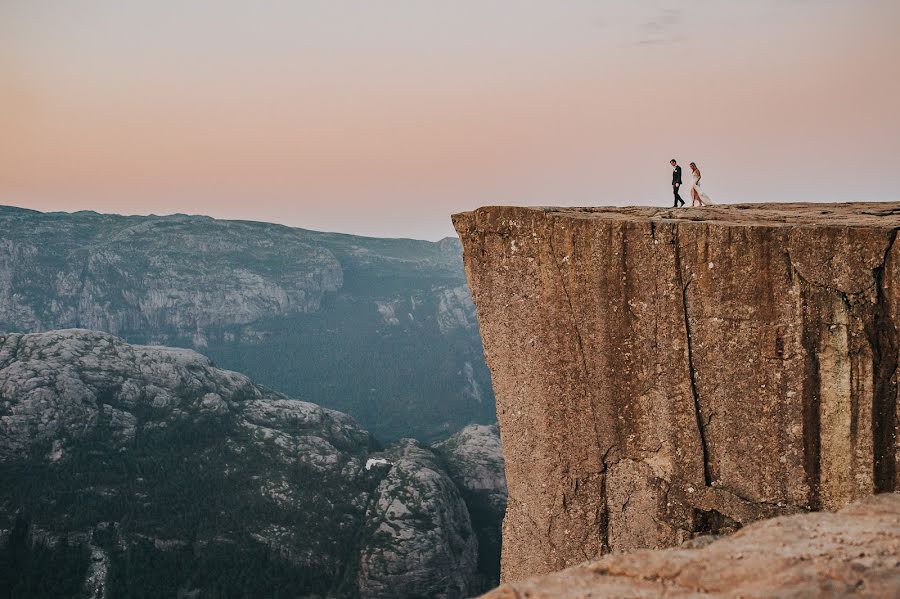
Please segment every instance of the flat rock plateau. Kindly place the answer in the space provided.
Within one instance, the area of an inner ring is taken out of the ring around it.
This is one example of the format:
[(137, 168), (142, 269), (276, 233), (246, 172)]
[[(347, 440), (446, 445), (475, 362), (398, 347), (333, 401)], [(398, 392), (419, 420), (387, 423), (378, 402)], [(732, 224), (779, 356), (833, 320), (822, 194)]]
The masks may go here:
[[(738, 205), (701, 209), (488, 207), (454, 216), (496, 397), (509, 494), (503, 529), (502, 581), (510, 582), (560, 570), (610, 553), (677, 546), (703, 535), (730, 533), (759, 520), (811, 511), (838, 511), (850, 502), (897, 489), (897, 377), (900, 312), (900, 258), (894, 243), (900, 223), (900, 203)], [(825, 515), (803, 520), (776, 520), (748, 530), (741, 539), (769, 534), (779, 522), (826, 522)], [(627, 557), (609, 557), (603, 563), (626, 563)]]
[(610, 556), (557, 573), (502, 586), (485, 597), (492, 599), (653, 599), (664, 597), (675, 599), (705, 598), (868, 597), (891, 598), (900, 596), (900, 494), (881, 494), (851, 505), (835, 514), (826, 512), (788, 516), (755, 523), (732, 536), (706, 543), (694, 542), (698, 547), (687, 546), (663, 550), (644, 550)]

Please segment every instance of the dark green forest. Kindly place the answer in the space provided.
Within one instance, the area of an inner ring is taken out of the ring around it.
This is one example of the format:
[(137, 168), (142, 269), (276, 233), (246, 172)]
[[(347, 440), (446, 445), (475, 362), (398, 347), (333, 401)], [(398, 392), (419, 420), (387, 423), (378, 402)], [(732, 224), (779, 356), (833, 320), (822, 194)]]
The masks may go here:
[[(301, 509), (285, 510), (259, 492), (258, 475), (271, 471), (271, 459), (228, 420), (178, 425), (140, 434), (131, 446), (123, 449), (103, 427), (75, 445), (72, 456), (56, 464), (39, 458), (44, 448), (27, 461), (0, 464), (0, 505), (16, 507), (17, 515), (10, 539), (0, 554), (0, 593), (15, 599), (85, 596), (82, 586), (91, 566), (90, 545), (99, 548), (109, 561), (108, 597), (144, 598), (193, 596), (230, 598), (324, 596), (343, 588), (341, 596), (354, 597), (356, 584), (343, 584), (344, 576), (356, 577), (345, 565), (353, 562), (363, 511), (350, 503), (353, 497), (377, 484), (378, 472), (360, 480), (314, 471), (299, 464), (287, 470), (288, 479), (302, 489)], [(315, 554), (321, 563), (303, 563), (247, 536), (252, 532), (274, 527), (303, 532), (292, 541), (295, 552)], [(30, 535), (61, 536), (62, 540), (54, 546), (29, 542)], [(174, 539), (170, 546), (155, 546), (156, 539)], [(364, 453), (375, 446), (342, 448)]]

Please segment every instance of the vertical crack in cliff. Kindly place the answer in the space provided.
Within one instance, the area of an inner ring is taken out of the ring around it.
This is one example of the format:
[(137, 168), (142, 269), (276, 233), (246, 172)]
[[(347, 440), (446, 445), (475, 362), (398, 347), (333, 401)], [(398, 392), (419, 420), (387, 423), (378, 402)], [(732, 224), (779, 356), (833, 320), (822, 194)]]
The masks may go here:
[[(552, 219), (550, 225), (549, 245), (553, 260), (566, 301), (576, 339), (580, 360), (585, 377), (588, 378), (588, 370), (583, 341), (574, 307), (565, 277), (562, 268), (557, 259), (557, 253), (555, 247), (555, 220)], [(593, 401), (590, 406), (593, 408)]]
[[(13, 333), (6, 333), (0, 339), (0, 367), (5, 367), (17, 360), (23, 334)], [(8, 344), (12, 345), (8, 349), (5, 359), (2, 356)]]
[(818, 511), (821, 507), (820, 481), (821, 477), (821, 425), (820, 408), (821, 366), (819, 360), (818, 348), (820, 343), (820, 326), (817, 321), (818, 315), (814, 314), (816, 302), (810, 300), (813, 287), (796, 267), (791, 256), (789, 238), (784, 239), (785, 254), (792, 284), (796, 286), (799, 315), (802, 323), (802, 337), (804, 372), (802, 383), (802, 428), (804, 480), (807, 490), (807, 508)]
[[(365, 534), (370, 527), (369, 516), (375, 509), (379, 494), (378, 490), (380, 485), (388, 476), (389, 472), (379, 476), (373, 476), (368, 483), (366, 504), (363, 510), (351, 543), (346, 546), (341, 566), (337, 569), (331, 590), (338, 596), (342, 596), (357, 583), (355, 576), (359, 567)], [(388, 513), (384, 512), (378, 520), (376, 529), (386, 522)]]
[[(573, 330), (575, 334), (581, 366), (586, 380), (590, 379), (582, 336), (580, 330), (577, 317), (565, 277), (562, 268), (557, 259), (554, 236), (555, 236), (555, 219), (551, 219), (550, 227), (549, 244), (553, 261), (563, 292), (565, 296)], [(593, 400), (592, 396), (588, 396), (588, 402), (591, 408), (593, 425), (595, 432), (595, 443), (599, 452), (600, 447), (599, 440), (599, 432), (596, 427), (597, 419)], [(606, 466), (602, 462), (600, 466)]]
[[(872, 311), (865, 315), (863, 325), (872, 355), (872, 396), (871, 424), (873, 460), (872, 481), (874, 493), (893, 490), (896, 471), (896, 440), (894, 436), (894, 424), (897, 412), (897, 380), (899, 339), (884, 281), (888, 261), (899, 230), (892, 229), (880, 265), (872, 270), (875, 301)], [(823, 486), (829, 479), (823, 470), (822, 440), (823, 430), (822, 415), (824, 396), (823, 386), (828, 389), (829, 384), (823, 380), (823, 366), (820, 362), (823, 340), (821, 334), (824, 321), (831, 318), (821, 314), (816, 301), (810, 299), (814, 293), (829, 293), (837, 297), (849, 315), (854, 302), (861, 302), (866, 292), (848, 293), (840, 289), (807, 280), (791, 259), (789, 246), (786, 242), (786, 256), (792, 283), (797, 285), (803, 328), (803, 343), (806, 361), (803, 393), (804, 471), (809, 493), (808, 501), (810, 509), (821, 509), (825, 500)], [(856, 429), (851, 419), (849, 435)], [(853, 404), (852, 415), (857, 411)], [(859, 398), (851, 397), (851, 403)]]
[(693, 400), (695, 419), (699, 435), (702, 455), (704, 480), (706, 486), (712, 486), (712, 476), (708, 444), (702, 416), (702, 407), (696, 381), (696, 372), (693, 359), (693, 347), (692, 334), (689, 316), (688, 299), (688, 288), (691, 281), (685, 282), (682, 267), (679, 233), (679, 227), (675, 224), (674, 231), (674, 259), (677, 278), (681, 293), (681, 299), (685, 328), (687, 352), (687, 361), (690, 386)]
[(653, 353), (655, 361), (658, 366), (659, 360), (659, 315), (660, 311), (659, 307), (661, 302), (659, 290), (659, 282), (660, 278), (658, 270), (659, 261), (658, 256), (658, 244), (656, 226), (656, 221), (650, 221), (650, 228), (652, 244), (654, 271), (654, 294), (653, 296), (655, 304), (653, 312), (653, 324), (654, 328), (653, 341)]
[(894, 433), (894, 425), (897, 414), (897, 394), (898, 342), (896, 324), (885, 291), (885, 273), (898, 232), (895, 228), (891, 233), (881, 265), (873, 271), (875, 282), (876, 299), (871, 328), (867, 331), (873, 355), (873, 390), (872, 405), (873, 477), (874, 492), (879, 493), (893, 490), (896, 471), (896, 441)]

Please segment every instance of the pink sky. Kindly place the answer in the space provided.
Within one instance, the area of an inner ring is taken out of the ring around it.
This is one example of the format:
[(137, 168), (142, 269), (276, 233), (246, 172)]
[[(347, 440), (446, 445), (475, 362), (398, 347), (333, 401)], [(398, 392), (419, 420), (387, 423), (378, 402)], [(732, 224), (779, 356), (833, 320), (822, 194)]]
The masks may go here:
[(707, 191), (720, 202), (900, 200), (900, 3), (893, 0), (694, 0), (681, 2), (623, 1), (342, 2), (337, 0), (256, 3), (228, 1), (150, 2), (2, 0), (0, 8), (0, 203), (46, 210), (93, 210), (124, 213), (198, 213), (373, 235), (437, 238), (452, 234), (448, 214), (486, 204), (621, 205), (670, 203), (668, 158), (699, 162)]

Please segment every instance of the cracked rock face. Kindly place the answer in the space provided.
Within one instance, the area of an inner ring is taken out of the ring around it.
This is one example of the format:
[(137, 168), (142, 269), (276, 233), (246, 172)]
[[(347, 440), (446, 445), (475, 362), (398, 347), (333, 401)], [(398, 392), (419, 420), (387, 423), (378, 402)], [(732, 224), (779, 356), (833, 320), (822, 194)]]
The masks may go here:
[(842, 597), (900, 597), (900, 494), (882, 494), (851, 505), (838, 512), (794, 515), (756, 523), (728, 538), (718, 540), (696, 549), (645, 550), (610, 556), (557, 573), (505, 585), (485, 596), (491, 599), (541, 599), (694, 598), (698, 597), (721, 598), (751, 597), (761, 599)]
[[(190, 350), (130, 345), (108, 334), (81, 329), (31, 334), (0, 334), (0, 589), (19, 589), (12, 596), (130, 597), (138, 587), (151, 596), (273, 596), (286, 591), (319, 596), (414, 596), (417, 588), (429, 588), (434, 596), (461, 597), (470, 587), (478, 550), (466, 507), (452, 481), (430, 451), (410, 443), (387, 452), (397, 463), (394, 470), (364, 469), (372, 447), (371, 437), (348, 416), (266, 390), (240, 374), (216, 368), (208, 359)], [(367, 564), (365, 580), (357, 581), (357, 564)], [(45, 593), (25, 583), (41, 579)], [(379, 534), (379, 524), (386, 523), (392, 534)]]
[(362, 595), (368, 597), (431, 597), (449, 599), (459, 599), (470, 596), (477, 566), (478, 546), (466, 505), (453, 482), (439, 463), (433, 452), (412, 440), (403, 440), (382, 455), (391, 463), (390, 470), (375, 490), (367, 514), (366, 542), (360, 550), (359, 587)]
[(0, 209), (0, 324), (9, 329), (34, 331), (81, 326), (120, 335), (142, 334), (149, 338), (196, 337), (195, 347), (205, 345), (204, 336), (215, 327), (247, 324), (275, 314), (318, 311), (324, 293), (339, 289), (343, 281), (341, 266), (333, 254), (289, 228), (184, 215), (165, 217), (125, 217), (92, 213), (50, 214), (8, 208)]
[(366, 449), (370, 437), (349, 416), (305, 402), (289, 399), (256, 386), (241, 374), (215, 368), (208, 359), (190, 350), (152, 346), (132, 346), (106, 333), (74, 329), (35, 334), (0, 334), (0, 460), (5, 462), (44, 455), (49, 462), (60, 461), (72, 452), (72, 447), (95, 435), (109, 436), (113, 444), (125, 447), (134, 442), (138, 434), (170, 429), (184, 422), (188, 425), (223, 420), (246, 432), (272, 459), (291, 464), (303, 459), (313, 470), (335, 470), (359, 462), (353, 452)]
[(493, 382), (506, 461), (509, 501), (504, 526), (502, 574), (505, 581), (558, 570), (611, 551), (673, 546), (699, 534), (731, 531), (758, 519), (804, 510), (838, 509), (854, 499), (897, 488), (897, 325), (900, 321), (900, 259), (894, 241), (900, 222), (900, 204), (781, 204), (720, 207), (701, 210), (484, 208), (455, 216)]
[(468, 508), (479, 545), (479, 569), (482, 590), (495, 587), (499, 583), (502, 528), (502, 524), (507, 502), (507, 492), (503, 454), (497, 425), (476, 425), (468, 426), (435, 446), (435, 450), (444, 459), (448, 472), (460, 490)]
[(471, 492), (484, 492), (496, 497), (498, 501), (504, 502), (507, 494), (502, 447), (500, 441), (498, 425), (481, 425), (473, 424), (464, 428), (447, 439), (434, 446), (446, 457), (450, 471), (461, 487)]

